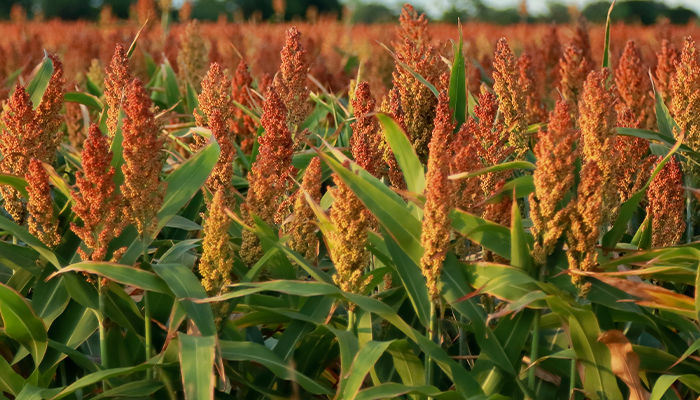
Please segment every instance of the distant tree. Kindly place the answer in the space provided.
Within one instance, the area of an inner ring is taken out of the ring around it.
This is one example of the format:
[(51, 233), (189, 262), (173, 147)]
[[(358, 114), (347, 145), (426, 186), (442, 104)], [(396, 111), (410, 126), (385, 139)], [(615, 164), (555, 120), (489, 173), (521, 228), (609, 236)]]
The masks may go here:
[(453, 4), (443, 12), (440, 18), (440, 21), (451, 23), (455, 23), (459, 20), (463, 22), (470, 18), (469, 12), (465, 9), (459, 8)]
[(548, 22), (559, 23), (568, 23), (571, 19), (568, 6), (562, 3), (558, 2), (548, 2), (548, 14), (544, 15), (542, 18)]
[(23, 8), (29, 12), (31, 12), (33, 4), (33, 0), (4, 0), (0, 2), (0, 18), (5, 19), (9, 18), (11, 7), (16, 4), (20, 4)]
[(382, 23), (395, 21), (397, 17), (396, 13), (386, 6), (382, 4), (374, 3), (358, 3), (354, 5), (354, 9), (352, 15), (352, 23)]
[[(630, 0), (618, 2), (615, 6), (611, 15), (612, 21), (622, 21), (628, 23), (640, 23), (646, 25), (650, 25), (655, 23), (661, 18), (668, 18), (672, 23), (679, 24), (684, 24), (697, 16), (693, 11), (683, 7), (670, 8), (665, 4), (661, 2), (652, 0)], [(604, 23), (610, 3), (607, 1), (600, 0), (589, 4), (582, 10), (582, 14), (591, 22)]]

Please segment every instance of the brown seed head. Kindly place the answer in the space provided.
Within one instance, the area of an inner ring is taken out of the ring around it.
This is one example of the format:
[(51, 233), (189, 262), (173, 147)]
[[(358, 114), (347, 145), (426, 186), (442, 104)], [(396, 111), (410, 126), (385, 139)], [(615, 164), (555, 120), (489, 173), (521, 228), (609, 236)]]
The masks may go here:
[(676, 68), (680, 58), (680, 53), (673, 43), (666, 39), (661, 42), (661, 47), (656, 54), (657, 63), (654, 75), (655, 79), (655, 88), (662, 94), (664, 101), (667, 106), (671, 106), (671, 82), (676, 72)]
[[(404, 127), (421, 161), (426, 162), (428, 157), (428, 146), (433, 128), (433, 121), (437, 100), (427, 87), (415, 78), (412, 72), (397, 63), (393, 75), (393, 87), (398, 88), (402, 108), (404, 115)], [(400, 27), (397, 33), (398, 39), (394, 44), (396, 58), (430, 82), (436, 85), (443, 69), (436, 50), (431, 44), (432, 40), (428, 28), (428, 21), (424, 14), (418, 15), (414, 8), (407, 3), (402, 9), (400, 17)]]
[[(570, 214), (570, 225), (567, 235), (569, 268), (590, 271), (596, 268), (598, 255), (596, 248), (603, 218), (602, 212), (603, 206), (603, 179), (602, 172), (595, 161), (585, 162), (580, 173), (580, 181), (577, 191), (576, 205)], [(580, 285), (580, 277), (572, 274), (572, 281)]]
[(82, 152), (82, 161), (83, 171), (76, 174), (76, 189), (73, 193), (74, 204), (72, 210), (82, 222), (82, 227), (75, 223), (71, 223), (71, 229), (86, 245), (88, 252), (81, 248), (78, 250), (83, 260), (103, 261), (107, 254), (107, 248), (112, 239), (118, 236), (124, 227), (122, 211), (123, 207), (120, 197), (115, 191), (115, 185), (113, 181), (115, 170), (110, 164), (112, 159), (112, 154), (109, 149), (109, 139), (102, 134), (96, 124), (92, 124)]
[(41, 242), (50, 247), (56, 246), (60, 241), (61, 237), (58, 233), (58, 223), (54, 211), (53, 202), (50, 193), (49, 178), (41, 161), (37, 159), (32, 159), (28, 166), (27, 172), (25, 176), (27, 183), (27, 189), (29, 200), (27, 204), (29, 232), (40, 240)]
[(368, 280), (363, 279), (365, 268), (369, 265), (370, 254), (366, 247), (367, 235), (372, 223), (371, 216), (357, 196), (352, 191), (335, 173), (333, 177), (336, 186), (330, 189), (334, 199), (330, 214), (330, 218), (335, 228), (329, 238), (332, 243), (331, 258), (335, 266), (336, 272), (333, 277), (334, 282), (345, 292), (354, 293), (361, 293), (367, 285)]
[(511, 146), (515, 148), (516, 157), (522, 156), (527, 150), (527, 140), (525, 134), (527, 127), (524, 91), (518, 78), (518, 64), (505, 38), (500, 38), (497, 44), (493, 64), (494, 68), (493, 75), (494, 83), (493, 88), (498, 97), (499, 103), (499, 109), (503, 116), (505, 126), (509, 133), (509, 141)]
[(129, 69), (129, 63), (126, 51), (121, 44), (117, 44), (113, 56), (105, 74), (104, 85), (105, 89), (104, 94), (105, 98), (105, 102), (108, 107), (107, 116), (108, 135), (112, 138), (115, 134), (117, 129), (119, 118), (119, 113), (125, 93), (127, 87), (131, 80), (131, 75)]
[[(652, 181), (648, 189), (647, 195), (648, 199), (647, 213), (652, 219), (652, 244), (653, 248), (672, 246), (678, 244), (686, 228), (684, 216), (685, 200), (684, 196), (683, 181), (680, 165), (675, 158), (671, 158)], [(663, 157), (657, 157), (656, 162), (660, 161)]]
[(223, 192), (217, 191), (209, 206), (207, 215), (204, 217), (203, 230), (202, 255), (198, 265), (199, 272), (202, 277), (202, 285), (210, 296), (226, 291), (225, 286), (232, 284), (232, 274), (234, 262), (234, 252), (228, 231), (231, 224), (231, 219), (226, 213), (226, 197)]
[(383, 155), (382, 150), (383, 142), (376, 117), (370, 114), (374, 113), (376, 102), (372, 96), (368, 82), (361, 82), (357, 87), (355, 97), (352, 102), (355, 117), (355, 121), (351, 125), (352, 131), (351, 144), (351, 148), (354, 159), (359, 165), (370, 173), (375, 176), (379, 176), (383, 162)]
[[(287, 111), (281, 99), (272, 86), (268, 91), (263, 107), (261, 122), (265, 132), (259, 139), (259, 153), (248, 175), (249, 187), (244, 208), (250, 222), (253, 214), (269, 224), (273, 224), (278, 211), (290, 187), (290, 175), (294, 170), (291, 164), (294, 148), (291, 134), (287, 126), (286, 119)], [(249, 231), (244, 231), (240, 254), (244, 261), (251, 265), (256, 262), (263, 253), (256, 235)]]
[(51, 163), (54, 161), (56, 150), (60, 143), (63, 135), (63, 131), (59, 129), (64, 121), (60, 114), (63, 104), (65, 80), (63, 76), (63, 66), (59, 59), (54, 55), (49, 55), (53, 65), (53, 73), (41, 100), (35, 112), (35, 116), (38, 127), (42, 130), (41, 137), (42, 145), (40, 153), (36, 155), (42, 162)]
[(526, 120), (527, 125), (545, 121), (547, 115), (546, 110), (542, 100), (544, 94), (541, 86), (536, 78), (536, 72), (532, 57), (527, 54), (522, 54), (518, 60), (519, 75), (518, 82), (523, 91), (525, 100), (525, 110)]
[(165, 139), (151, 109), (152, 104), (142, 82), (135, 78), (129, 86), (127, 96), (124, 102), (125, 117), (123, 123), (123, 153), (125, 164), (121, 167), (125, 178), (121, 190), (127, 205), (130, 219), (135, 223), (139, 234), (143, 235), (156, 225), (156, 215), (162, 203), (165, 187), (160, 178), (163, 161), (163, 154), (162, 149)]
[(576, 149), (577, 134), (573, 126), (568, 103), (563, 100), (559, 100), (550, 116), (547, 130), (541, 129), (538, 135), (538, 141), (534, 149), (537, 160), (533, 178), (535, 186), (535, 192), (530, 195), (530, 205), (533, 224), (532, 230), (533, 235), (537, 238), (533, 254), (538, 262), (543, 264), (547, 255), (551, 253), (554, 246), (567, 227), (569, 207), (561, 204), (571, 190), (575, 181), (575, 163), (578, 156)]
[[(230, 128), (241, 142), (241, 147), (244, 152), (248, 153), (252, 148), (257, 127), (255, 121), (239, 107), (232, 104), (231, 116), (232, 116), (231, 122), (232, 126)], [(231, 99), (248, 108), (253, 108), (253, 104), (249, 93), (252, 83), (252, 79), (246, 63), (241, 60), (236, 69), (232, 84)]]
[(289, 247), (302, 255), (306, 259), (315, 263), (318, 251), (318, 239), (316, 235), (317, 228), (315, 215), (306, 198), (306, 193), (316, 203), (320, 202), (321, 198), (321, 166), (319, 157), (314, 157), (306, 168), (301, 186), (295, 196), (293, 211), (293, 215), (288, 226), (284, 228), (290, 234)]
[(450, 108), (448, 95), (444, 90), (439, 97), (437, 112), (429, 148), (430, 152), (426, 180), (426, 200), (422, 224), (421, 241), (424, 252), (420, 262), (420, 267), (427, 281), (428, 292), (432, 300), (436, 301), (439, 297), (438, 284), (441, 270), (450, 242), (451, 227), (449, 213), (453, 205), (452, 185), (448, 178), (450, 171), (450, 146), (455, 126)]
[(643, 63), (640, 50), (634, 41), (630, 40), (626, 45), (615, 72), (615, 86), (622, 102), (620, 103), (627, 106), (638, 122), (634, 124), (643, 129), (653, 129), (656, 124), (653, 95), (651, 88), (651, 83), (647, 68)]
[(309, 96), (309, 90), (306, 86), (306, 78), (309, 68), (309, 64), (306, 50), (301, 46), (301, 34), (296, 27), (292, 27), (287, 31), (286, 42), (280, 54), (282, 61), (279, 73), (275, 76), (274, 83), (275, 88), (282, 99), (287, 109), (287, 114), (286, 118), (288, 123), (289, 128), (294, 134), (298, 131), (301, 124), (311, 112), (311, 106), (308, 100)]
[(219, 64), (215, 62), (211, 64), (208, 72), (201, 83), (202, 90), (198, 97), (198, 109), (194, 114), (196, 122), (198, 126), (209, 126), (209, 121), (214, 111), (218, 111), (224, 120), (228, 119), (233, 105), (231, 101), (231, 94), (227, 91), (231, 84), (230, 80), (226, 75)]
[(562, 97), (574, 106), (570, 109), (575, 117), (578, 103), (581, 95), (584, 82), (588, 74), (593, 68), (592, 64), (584, 56), (583, 50), (570, 43), (565, 48), (559, 63), (560, 78), (559, 89)]
[[(686, 37), (680, 61), (677, 65), (677, 70), (671, 81), (672, 103), (671, 111), (680, 129), (675, 135), (685, 134), (684, 143), (694, 151), (700, 151), (700, 108), (700, 65), (695, 44), (691, 37)], [(691, 161), (685, 161), (683, 165), (685, 173), (696, 179), (700, 176), (700, 168)]]
[(209, 63), (208, 50), (208, 44), (202, 35), (201, 28), (197, 20), (193, 20), (188, 22), (180, 40), (180, 48), (177, 55), (178, 72), (184, 85), (188, 83), (197, 91), (199, 91), (200, 84), (207, 72)]
[[(383, 158), (388, 168), (388, 177), (392, 187), (401, 190), (405, 190), (406, 184), (401, 170), (393, 152), (386, 141), (382, 139)], [(392, 117), (405, 132), (404, 114), (402, 109), (399, 89), (394, 86), (389, 92), (382, 102), (381, 111)]]

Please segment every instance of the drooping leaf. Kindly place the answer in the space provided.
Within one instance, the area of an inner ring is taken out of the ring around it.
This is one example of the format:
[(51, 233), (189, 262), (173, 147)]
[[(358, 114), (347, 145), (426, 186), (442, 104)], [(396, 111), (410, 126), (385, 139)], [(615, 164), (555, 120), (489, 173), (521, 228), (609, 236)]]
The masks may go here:
[(4, 284), (0, 283), (0, 315), (2, 318), (4, 331), (7, 336), (23, 345), (31, 354), (36, 366), (40, 364), (46, 352), (48, 345), (48, 337), (46, 328), (43, 322), (20, 294)]
[(216, 338), (213, 336), (191, 336), (181, 332), (178, 334), (179, 350), (179, 358), (185, 398), (189, 400), (200, 399), (213, 399), (215, 383), (214, 366)]

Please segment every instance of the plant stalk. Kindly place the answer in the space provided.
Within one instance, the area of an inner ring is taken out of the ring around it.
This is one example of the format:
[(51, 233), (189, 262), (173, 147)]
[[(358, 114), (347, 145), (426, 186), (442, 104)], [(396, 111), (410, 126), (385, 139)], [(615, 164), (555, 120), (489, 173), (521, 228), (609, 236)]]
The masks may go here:
[[(151, 358), (152, 352), (152, 343), (151, 320), (151, 312), (149, 302), (149, 298), (147, 295), (147, 291), (144, 291), (143, 295), (144, 307), (144, 329), (145, 351), (145, 360), (147, 361)], [(145, 234), (142, 240), (143, 240), (143, 252), (142, 256), (144, 264), (148, 264), (147, 261), (147, 243)], [(148, 369), (146, 374), (149, 379), (154, 377), (152, 369)]]
[[(690, 243), (693, 241), (694, 233), (693, 203), (693, 194), (688, 190), (686, 190), (686, 243)], [(685, 175), (685, 187), (692, 187), (691, 176)]]
[(345, 329), (349, 332), (354, 332), (354, 328), (356, 316), (354, 310), (350, 309), (349, 308), (347, 312), (348, 318), (347, 329)]
[[(533, 323), (533, 332), (531, 348), (530, 359), (531, 364), (537, 360), (538, 356), (539, 340), (540, 318), (541, 315), (539, 310), (535, 310), (536, 314)], [(532, 366), (528, 371), (528, 387), (534, 394), (536, 381), (535, 366)]]
[[(428, 334), (431, 341), (438, 343), (438, 328), (436, 306), (436, 301), (431, 301), (430, 305), (430, 309)], [(425, 359), (425, 363), (426, 385), (433, 385), (435, 377), (434, 363), (432, 362), (432, 358), (428, 355), (426, 355)], [(429, 399), (433, 399), (430, 396)]]
[(575, 390), (576, 386), (576, 360), (574, 357), (571, 361), (570, 370), (570, 376), (569, 395), (569, 399), (572, 400), (574, 399)]

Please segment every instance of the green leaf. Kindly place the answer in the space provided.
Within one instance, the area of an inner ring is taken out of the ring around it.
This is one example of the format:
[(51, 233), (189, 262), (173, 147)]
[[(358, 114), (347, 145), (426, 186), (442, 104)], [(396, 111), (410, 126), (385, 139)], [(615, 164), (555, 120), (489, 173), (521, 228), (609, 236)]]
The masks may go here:
[(649, 400), (662, 400), (663, 396), (673, 384), (684, 375), (662, 375), (656, 380), (649, 398)]
[(511, 249), (510, 264), (514, 267), (519, 268), (526, 272), (532, 274), (532, 262), (525, 231), (524, 231), (518, 203), (515, 198), (512, 203), (511, 212), (511, 226), (510, 235)]
[(612, 373), (611, 356), (607, 346), (597, 340), (601, 333), (595, 314), (588, 307), (576, 306), (569, 304), (559, 297), (549, 296), (547, 302), (553, 312), (560, 316), (563, 322), (567, 324), (571, 341), (577, 357), (583, 369), (584, 393), (593, 400), (622, 400), (622, 395), (619, 389), (615, 375)]
[(5, 359), (4, 357), (0, 356), (0, 392), (6, 392), (16, 396), (20, 393), (25, 384), (25, 381), (23, 377), (13, 370), (9, 363)]
[(425, 189), (425, 180), (424, 167), (417, 155), (406, 134), (401, 128), (390, 116), (378, 112), (377, 117), (382, 127), (386, 139), (391, 149), (402, 172), (407, 185), (407, 189), (413, 193), (422, 194)]
[(483, 202), (490, 204), (497, 203), (507, 196), (511, 198), (514, 194), (516, 199), (526, 197), (535, 191), (533, 175), (523, 175), (508, 181), (503, 186)]
[(38, 366), (45, 355), (48, 344), (48, 336), (43, 322), (36, 314), (23, 297), (18, 293), (4, 284), (0, 283), (0, 316), (2, 317), (5, 334), (10, 338), (22, 344), (31, 354), (34, 360), (35, 365)]
[(219, 157), (220, 151), (218, 144), (212, 142), (185, 162), (178, 168), (168, 175), (165, 181), (167, 187), (163, 204), (157, 215), (158, 221), (158, 230), (162, 229), (165, 225), (200, 189), (206, 181), (210, 174)]
[(26, 190), (27, 184), (26, 180), (23, 178), (12, 174), (0, 173), (0, 185), (6, 185), (10, 186), (16, 190), (21, 194), (23, 198), (27, 198), (28, 194)]
[(603, 55), (602, 68), (610, 68), (609, 55), (610, 35), (611, 15), (613, 8), (615, 4), (615, 0), (613, 0), (610, 6), (607, 14), (605, 30), (604, 52)]
[(151, 364), (146, 363), (134, 366), (102, 370), (86, 375), (82, 377), (63, 389), (57, 394), (49, 399), (56, 400), (63, 398), (72, 394), (79, 390), (92, 385), (114, 377), (127, 375), (152, 367)]
[(159, 382), (150, 380), (142, 380), (140, 381), (129, 382), (107, 390), (92, 398), (92, 400), (115, 398), (131, 397), (138, 398), (148, 398), (163, 387), (163, 384)]
[(52, 323), (66, 308), (70, 299), (62, 278), (47, 281), (39, 279), (33, 286), (32, 306), (36, 313), (44, 322), (47, 327), (50, 327)]
[(167, 106), (168, 108), (172, 107), (180, 101), (181, 97), (177, 80), (175, 73), (166, 58), (166, 60), (162, 65), (162, 72), (165, 78), (165, 94), (167, 101)]
[(505, 258), (511, 257), (510, 231), (507, 227), (497, 224), (461, 210), (451, 210), (452, 227), (461, 234), (491, 251)]
[[(380, 181), (349, 160), (345, 159), (341, 161), (349, 163), (351, 170), (347, 169), (340, 163), (324, 153), (319, 153), (320, 156), (326, 163), (350, 188), (377, 219), (383, 227), (412, 259), (418, 265), (423, 252), (420, 242), (421, 223), (412, 213), (407, 204), (384, 184)], [(342, 156), (336, 153), (336, 157)]]
[[(402, 385), (397, 383), (389, 382), (390, 383), (385, 383), (362, 390), (352, 399), (357, 400), (375, 400), (382, 399), (401, 398), (398, 396), (409, 394), (416, 394), (433, 398), (439, 400), (443, 398), (439, 389), (433, 386), (425, 385), (418, 386)], [(453, 392), (446, 392), (452, 394)]]
[(4, 216), (0, 215), (0, 228), (9, 232), (16, 238), (28, 245), (30, 247), (46, 260), (50, 262), (56, 269), (60, 269), (61, 265), (55, 253), (49, 249), (39, 240), (28, 232), (26, 228), (18, 225)]
[(405, 339), (400, 340), (395, 340), (388, 349), (389, 354), (392, 356), (393, 361), (393, 365), (405, 385), (412, 386), (421, 386), (425, 384), (425, 378), (424, 363), (417, 357), (413, 351), (413, 349)]
[(402, 282), (410, 301), (414, 308), (419, 319), (424, 327), (429, 327), (430, 302), (425, 279), (419, 267), (395, 242), (390, 236), (385, 235), (385, 240), (386, 246), (391, 256), (398, 275)]
[(262, 345), (252, 342), (240, 342), (221, 340), (220, 345), (223, 359), (235, 361), (249, 361), (258, 363), (264, 366), (274, 373), (279, 378), (292, 381), (297, 383), (304, 389), (313, 394), (319, 394), (330, 395), (333, 393), (329, 387), (315, 381), (309, 377), (298, 371), (291, 365), (286, 363), (278, 356), (273, 352)]
[(130, 266), (107, 262), (98, 262), (86, 261), (70, 265), (54, 273), (53, 276), (73, 271), (84, 272), (98, 275), (119, 283), (136, 287), (149, 291), (167, 294), (171, 293), (168, 287), (163, 280), (151, 272)]
[(94, 109), (100, 111), (105, 107), (99, 99), (99, 98), (91, 94), (82, 92), (68, 92), (64, 94), (64, 102), (71, 102), (81, 104)]
[(37, 109), (46, 90), (48, 88), (49, 82), (54, 71), (52, 60), (45, 54), (41, 64), (35, 75), (26, 87), (26, 91), (30, 97), (34, 109)]
[(178, 334), (179, 342), (179, 356), (185, 399), (213, 399), (215, 378), (213, 370), (216, 340), (215, 336), (190, 336), (181, 332)]
[(376, 342), (378, 341), (368, 341), (360, 350), (357, 354), (350, 369), (349, 376), (345, 377), (341, 382), (344, 387), (343, 398), (348, 399), (354, 399), (359, 391), (366, 376), (382, 354), (383, 354), (393, 341)]
[(458, 127), (466, 121), (467, 99), (466, 74), (465, 63), (463, 52), (462, 26), (458, 21), (459, 42), (455, 49), (453, 45), (454, 55), (454, 60), (451, 69), (449, 87), (448, 91), (450, 102), (450, 108), (453, 112)]
[(483, 168), (475, 171), (469, 172), (464, 172), (450, 175), (449, 179), (455, 180), (471, 178), (493, 172), (497, 172), (516, 169), (521, 169), (532, 170), (536, 169), (535, 164), (527, 161), (512, 161), (510, 162), (506, 162)]
[(195, 303), (186, 299), (203, 299), (207, 297), (206, 292), (190, 269), (178, 264), (154, 264), (152, 266), (157, 275), (164, 281), (175, 295), (189, 317), (197, 326), (203, 336), (212, 336), (216, 335), (216, 327), (214, 323), (214, 318), (212, 310), (209, 304)]

